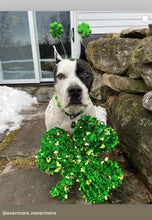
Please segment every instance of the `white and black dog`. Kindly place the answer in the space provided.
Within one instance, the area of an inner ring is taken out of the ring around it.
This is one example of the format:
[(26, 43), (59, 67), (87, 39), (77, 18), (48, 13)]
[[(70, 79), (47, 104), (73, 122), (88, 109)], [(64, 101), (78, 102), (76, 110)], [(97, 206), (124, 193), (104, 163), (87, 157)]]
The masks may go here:
[(54, 54), (56, 62), (56, 67), (54, 71), (55, 88), (56, 92), (52, 98), (46, 110), (45, 115), (45, 121), (47, 130), (54, 127), (58, 127), (66, 131), (71, 135), (73, 134), (75, 125), (80, 118), (84, 115), (89, 115), (97, 118), (102, 121), (106, 124), (106, 111), (103, 107), (95, 107), (89, 97), (89, 93), (93, 82), (92, 72), (90, 67), (87, 61), (84, 47), (81, 45), (81, 53), (79, 59), (62, 59), (54, 46)]

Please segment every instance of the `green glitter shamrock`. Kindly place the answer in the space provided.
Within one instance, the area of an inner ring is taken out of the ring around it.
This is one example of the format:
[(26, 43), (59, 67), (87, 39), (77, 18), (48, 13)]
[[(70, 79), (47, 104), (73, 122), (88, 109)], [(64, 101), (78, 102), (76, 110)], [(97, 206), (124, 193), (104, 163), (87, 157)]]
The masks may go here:
[(60, 39), (61, 38), (63, 33), (64, 33), (63, 26), (62, 25), (57, 23), (58, 22), (53, 22), (55, 23), (51, 23), (50, 26), (50, 34), (54, 37), (52, 38), (56, 38)]
[(83, 116), (78, 122), (75, 129), (72, 140), (67, 132), (61, 129), (56, 127), (45, 132), (42, 138), (42, 143), (40, 151), (37, 154), (38, 161), (37, 164), (40, 169), (45, 172), (52, 174), (60, 172), (62, 177), (60, 181), (57, 182), (56, 186), (52, 188), (50, 192), (53, 197), (57, 196), (63, 201), (68, 199), (68, 193), (72, 187), (75, 181), (79, 182), (80, 186), (79, 190), (80, 190), (85, 200), (91, 203), (100, 203), (106, 200), (111, 191), (119, 187), (122, 182), (123, 176), (121, 168), (119, 167), (117, 163), (110, 160), (108, 158), (102, 159), (98, 157), (101, 153), (110, 151), (110, 150), (115, 148), (118, 143), (118, 138), (115, 131), (110, 127), (104, 125), (99, 121), (95, 118), (90, 116)]
[(81, 36), (82, 38), (89, 37), (91, 33), (91, 29), (90, 29), (88, 24), (87, 23), (83, 23), (79, 25), (78, 26), (78, 33), (82, 35)]

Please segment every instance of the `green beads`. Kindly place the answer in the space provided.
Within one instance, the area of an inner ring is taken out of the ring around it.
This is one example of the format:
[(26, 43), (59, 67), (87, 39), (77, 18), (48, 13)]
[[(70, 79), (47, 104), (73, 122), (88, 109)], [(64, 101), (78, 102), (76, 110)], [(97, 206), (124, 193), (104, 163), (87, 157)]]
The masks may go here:
[(80, 113), (81, 114), (85, 111), (81, 110)]
[(56, 104), (59, 106), (57, 107), (61, 107), (62, 106), (61, 103)]
[(65, 110), (63, 108), (62, 112), (65, 113)]

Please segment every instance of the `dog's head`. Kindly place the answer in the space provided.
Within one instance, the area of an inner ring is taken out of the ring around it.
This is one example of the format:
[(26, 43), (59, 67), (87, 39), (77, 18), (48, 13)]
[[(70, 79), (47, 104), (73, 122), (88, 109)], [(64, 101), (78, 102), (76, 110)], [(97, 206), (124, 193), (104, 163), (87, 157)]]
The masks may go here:
[(54, 54), (56, 62), (56, 67), (54, 71), (55, 88), (56, 88), (58, 95), (60, 98), (61, 103), (64, 108), (66, 108), (70, 106), (79, 105), (85, 105), (87, 104), (89, 95), (87, 94), (90, 92), (93, 80), (92, 76), (92, 72), (90, 67), (87, 61), (84, 47), (81, 44), (81, 51), (80, 58), (78, 59), (62, 59), (54, 46)]

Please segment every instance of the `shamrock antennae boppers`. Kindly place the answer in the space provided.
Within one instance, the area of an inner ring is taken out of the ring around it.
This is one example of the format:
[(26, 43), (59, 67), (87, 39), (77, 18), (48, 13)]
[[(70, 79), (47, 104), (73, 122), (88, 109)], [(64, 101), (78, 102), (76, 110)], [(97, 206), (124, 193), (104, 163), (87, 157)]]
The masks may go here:
[(59, 24), (56, 22), (52, 23), (50, 25), (50, 33), (54, 39), (55, 38), (60, 39), (62, 36), (64, 32), (62, 24)]
[(78, 33), (82, 35), (81, 36), (82, 38), (89, 37), (92, 31), (89, 26), (89, 24), (83, 22), (82, 24), (78, 25)]
[(121, 169), (117, 163), (112, 161), (107, 158), (103, 159), (97, 157), (104, 152), (108, 152), (113, 149), (119, 143), (118, 138), (116, 132), (112, 128), (105, 125), (99, 121), (95, 118), (90, 116), (84, 116), (80, 119), (79, 119), (74, 131), (72, 139), (67, 132), (61, 129), (56, 127), (45, 132), (42, 138), (42, 143), (41, 148), (37, 155), (38, 161), (37, 165), (42, 171), (47, 172), (53, 175), (55, 173), (61, 172), (61, 180), (57, 182), (56, 186), (52, 188), (50, 192), (53, 197), (57, 196), (63, 201), (68, 199), (68, 193), (74, 184), (75, 182), (79, 182), (80, 186), (79, 190), (80, 190), (85, 200), (91, 203), (100, 203), (107, 199), (111, 191), (117, 188), (122, 184), (123, 174)]
[(66, 58), (67, 58), (67, 54), (63, 43), (61, 38), (64, 33), (64, 30), (62, 24), (59, 24), (59, 23), (55, 21), (56, 22), (51, 23), (50, 26), (50, 33), (54, 39), (55, 38), (56, 38), (60, 40), (64, 53)]

